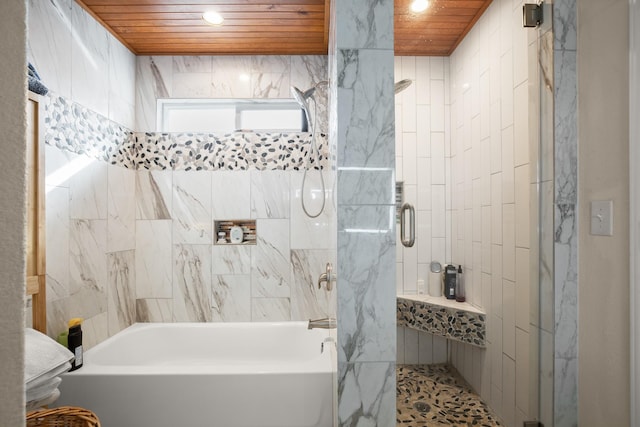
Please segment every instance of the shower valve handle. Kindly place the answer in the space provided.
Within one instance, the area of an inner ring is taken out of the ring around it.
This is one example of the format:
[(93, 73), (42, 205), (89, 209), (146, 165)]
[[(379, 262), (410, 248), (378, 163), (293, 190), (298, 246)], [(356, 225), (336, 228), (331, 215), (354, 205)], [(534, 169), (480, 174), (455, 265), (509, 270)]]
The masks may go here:
[(321, 274), (319, 277), (318, 282), (318, 289), (322, 289), (322, 285), (323, 281), (326, 285), (325, 286), (327, 291), (331, 291), (333, 287), (332, 282), (335, 281), (335, 277), (332, 272), (332, 267), (331, 263), (327, 263), (326, 266), (326, 272)]

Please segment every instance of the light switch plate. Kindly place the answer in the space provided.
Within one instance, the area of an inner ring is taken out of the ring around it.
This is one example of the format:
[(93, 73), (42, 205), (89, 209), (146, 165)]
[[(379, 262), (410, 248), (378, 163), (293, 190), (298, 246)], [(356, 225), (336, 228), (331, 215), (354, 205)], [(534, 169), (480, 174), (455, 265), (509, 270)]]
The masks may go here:
[(609, 200), (604, 201), (591, 201), (591, 235), (612, 236), (613, 234), (613, 201)]

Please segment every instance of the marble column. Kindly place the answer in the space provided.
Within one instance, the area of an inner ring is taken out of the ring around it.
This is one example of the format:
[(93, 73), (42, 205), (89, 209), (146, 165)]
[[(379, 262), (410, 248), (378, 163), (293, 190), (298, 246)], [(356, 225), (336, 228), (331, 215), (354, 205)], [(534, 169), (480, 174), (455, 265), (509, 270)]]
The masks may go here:
[(554, 0), (553, 5), (554, 51), (554, 131), (555, 135), (554, 154), (554, 194), (555, 202), (554, 225), (554, 292), (555, 296), (554, 365), (554, 427), (577, 426), (578, 411), (577, 388), (578, 352), (578, 273), (577, 161), (577, 115), (577, 7), (576, 0)]
[(345, 1), (333, 0), (331, 7), (331, 21), (329, 59), (332, 103), (330, 127), (337, 171), (337, 236), (338, 396), (337, 419), (340, 426), (364, 425), (395, 426), (395, 359), (396, 355), (395, 318), (396, 307), (395, 296), (394, 98), (393, 83), (394, 62), (393, 41), (393, 22), (394, 4), (392, 0), (361, 0)]

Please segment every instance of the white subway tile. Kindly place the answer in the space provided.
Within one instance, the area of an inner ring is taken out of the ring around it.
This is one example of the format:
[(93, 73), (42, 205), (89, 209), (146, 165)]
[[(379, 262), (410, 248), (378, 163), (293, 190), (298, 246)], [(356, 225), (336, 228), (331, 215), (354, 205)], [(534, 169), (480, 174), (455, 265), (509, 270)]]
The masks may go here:
[(491, 268), (492, 272), (491, 276), (492, 284), (492, 300), (490, 313), (500, 318), (503, 316), (503, 306), (502, 275), (502, 245), (492, 244), (492, 266)]
[(503, 227), (503, 278), (513, 281), (515, 281), (515, 220), (514, 216), (515, 212), (515, 206), (512, 204), (503, 204), (503, 222), (502, 220)]
[(433, 364), (433, 334), (428, 333), (424, 332), (419, 332), (418, 337), (418, 344), (419, 360), (418, 360), (420, 364)]
[(530, 190), (531, 184), (529, 184), (530, 178), (530, 169), (528, 164), (515, 168), (515, 241), (516, 247), (528, 248), (530, 246), (531, 224), (531, 219)]
[(433, 337), (433, 364), (443, 363), (447, 363), (447, 339), (443, 337), (435, 335)]
[(502, 55), (500, 65), (500, 80), (501, 84), (500, 89), (501, 117), (501, 124), (503, 129), (507, 126), (513, 125), (513, 92), (514, 87), (513, 82), (513, 57), (512, 52), (510, 49)]
[(409, 328), (405, 328), (404, 334), (405, 358), (405, 364), (419, 364), (419, 358), (418, 331), (414, 329)]
[(529, 332), (530, 312), (530, 255), (529, 249), (521, 248), (516, 248), (516, 281), (515, 285), (516, 289), (516, 305), (518, 309), (516, 312), (516, 326), (526, 332)]
[[(530, 146), (529, 129), (529, 86), (526, 81), (514, 89), (514, 165), (518, 166), (529, 163)], [(537, 145), (537, 140), (532, 140), (531, 145)]]
[(503, 194), (503, 203), (514, 203), (514, 181), (513, 134), (513, 127), (510, 126), (502, 130), (502, 168), (503, 188), (502, 186)]
[(436, 79), (440, 79), (440, 80), (444, 79), (444, 57), (431, 57), (430, 66), (430, 76), (432, 80)]
[(414, 83), (416, 86), (416, 100), (418, 104), (430, 104), (430, 58), (421, 56), (416, 58), (416, 79)]
[(440, 184), (444, 185), (446, 183), (445, 170), (445, 157), (444, 136), (444, 132), (431, 132), (431, 184)]
[(445, 106), (444, 93), (444, 80), (433, 80), (432, 78), (430, 85), (431, 107), (431, 130), (434, 131), (445, 132), (445, 109), (441, 107)]
[(516, 358), (515, 362), (516, 366), (515, 381), (515, 395), (516, 407), (525, 412), (529, 412), (530, 392), (530, 354), (536, 352), (530, 346), (530, 337), (528, 333), (520, 329), (516, 329)]
[(515, 283), (509, 280), (503, 279), (503, 353), (514, 359), (515, 357), (515, 320), (516, 312)]
[(416, 132), (403, 132), (403, 155), (402, 159), (403, 169), (403, 180), (405, 184), (416, 184), (417, 182), (416, 170), (417, 166), (417, 157), (416, 136)]
[(430, 111), (431, 107), (428, 105), (418, 105), (416, 108), (417, 118), (416, 131), (417, 153), (417, 157), (431, 157), (431, 148)]
[(505, 427), (515, 427), (515, 397), (516, 389), (515, 384), (516, 380), (515, 365), (515, 361), (510, 357), (504, 354), (503, 361), (503, 413), (502, 417)]

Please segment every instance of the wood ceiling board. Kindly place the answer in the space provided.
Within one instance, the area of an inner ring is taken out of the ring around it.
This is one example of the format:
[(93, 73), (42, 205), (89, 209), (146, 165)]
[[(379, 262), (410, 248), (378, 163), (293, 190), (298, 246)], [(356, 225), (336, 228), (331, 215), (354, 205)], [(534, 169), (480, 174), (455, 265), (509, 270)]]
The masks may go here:
[[(330, 11), (330, 0), (76, 0), (133, 52), (137, 54), (208, 54), (327, 54)], [(428, 9), (422, 13), (412, 13), (409, 8), (412, 0), (395, 0), (395, 54), (400, 55), (449, 55), (455, 48), (488, 6), (492, 0), (432, 0)], [(201, 12), (210, 8), (218, 10), (226, 20), (221, 27), (208, 26), (201, 18)]]

